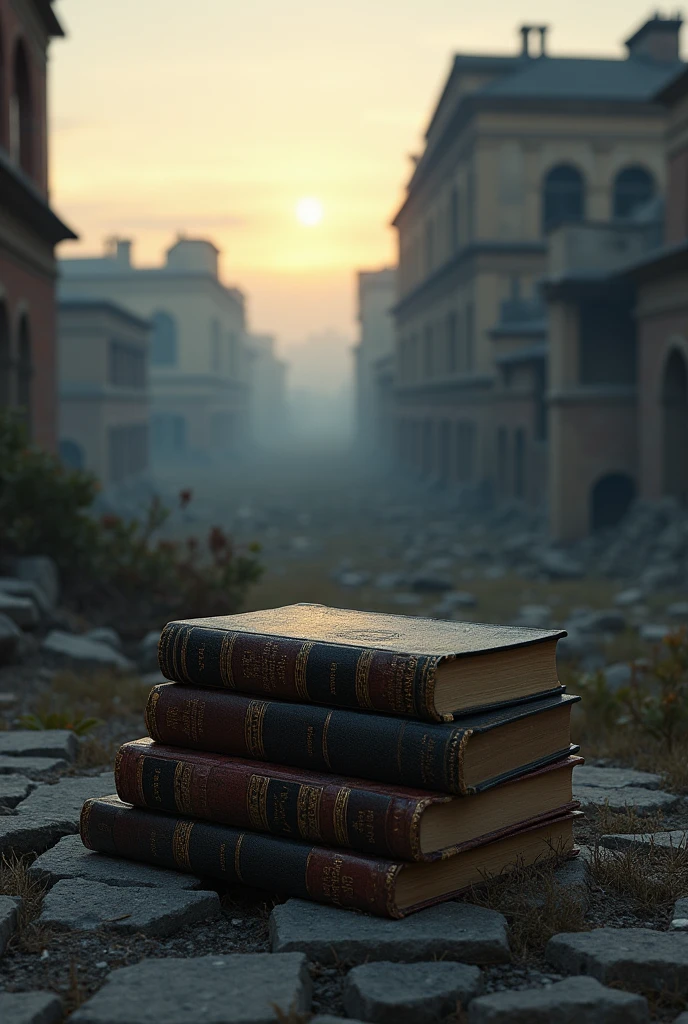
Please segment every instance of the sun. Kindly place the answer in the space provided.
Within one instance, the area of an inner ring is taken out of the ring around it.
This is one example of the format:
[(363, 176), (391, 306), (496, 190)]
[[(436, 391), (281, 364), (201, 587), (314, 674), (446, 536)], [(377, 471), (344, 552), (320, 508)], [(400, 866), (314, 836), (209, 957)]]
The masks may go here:
[(297, 202), (296, 209), (296, 215), (299, 222), (303, 225), (309, 227), (317, 226), (322, 221), (323, 215), (323, 204), (319, 199), (312, 197), (303, 197)]

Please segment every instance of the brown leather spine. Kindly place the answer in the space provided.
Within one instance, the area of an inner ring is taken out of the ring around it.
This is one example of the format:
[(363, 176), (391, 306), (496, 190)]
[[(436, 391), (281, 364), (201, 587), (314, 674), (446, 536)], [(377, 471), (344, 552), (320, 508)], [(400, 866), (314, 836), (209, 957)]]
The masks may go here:
[(115, 778), (118, 795), (125, 802), (150, 809), (183, 814), (228, 825), (316, 843), (355, 849), (363, 853), (406, 861), (425, 860), (420, 848), (420, 822), (423, 811), (431, 804), (451, 801), (451, 797), (411, 789), (403, 793), (396, 789), (352, 779), (209, 753), (203, 754), (157, 744), (145, 739), (122, 745), (115, 760)]

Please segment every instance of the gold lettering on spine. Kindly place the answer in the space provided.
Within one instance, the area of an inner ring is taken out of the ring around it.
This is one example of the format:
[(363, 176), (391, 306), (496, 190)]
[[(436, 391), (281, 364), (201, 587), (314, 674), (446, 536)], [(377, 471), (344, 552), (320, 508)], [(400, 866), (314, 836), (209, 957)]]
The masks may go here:
[(329, 758), (328, 745), (328, 732), (333, 712), (331, 710), (327, 715), (323, 728), (322, 739), (322, 755), (326, 765), (329, 770), (332, 770)]
[(172, 843), (172, 851), (174, 860), (177, 866), (182, 870), (190, 872), (192, 870), (190, 859), (190, 845), (191, 837), (195, 822), (181, 821), (175, 826)]
[(246, 712), (244, 729), (245, 741), (249, 756), (259, 759), (264, 759), (263, 730), (264, 719), (269, 703), (252, 700)]
[(234, 647), (238, 634), (229, 632), (224, 635), (221, 646), (220, 657), (220, 667), (221, 681), (226, 688), (234, 689), (235, 687), (232, 670), (232, 659)]
[(351, 790), (347, 787), (342, 787), (339, 791), (335, 800), (334, 811), (334, 823), (335, 835), (338, 843), (343, 846), (350, 846), (349, 840), (347, 822), (347, 816), (348, 806)]
[(314, 645), (314, 642), (307, 642), (302, 645), (296, 658), (295, 671), (295, 685), (297, 694), (302, 700), (310, 700), (307, 688), (306, 676), (308, 657)]
[(374, 652), (370, 650), (364, 650), (358, 660), (356, 667), (355, 686), (357, 702), (358, 706), (364, 708), (372, 708), (369, 691), (369, 674)]
[(192, 681), (188, 673), (187, 660), (187, 652), (189, 641), (193, 631), (193, 627), (187, 627), (183, 632), (180, 661), (181, 661), (181, 678), (184, 682), (191, 683)]
[(193, 766), (189, 763), (180, 761), (175, 765), (174, 782), (174, 796), (176, 809), (181, 813), (190, 814), (194, 813), (191, 796), (191, 788), (193, 772)]
[(138, 805), (143, 807), (147, 806), (143, 784), (143, 775), (145, 763), (145, 755), (141, 755), (137, 758), (136, 767), (136, 793)]
[(297, 812), (298, 830), (301, 838), (318, 842), (322, 842), (320, 831), (320, 809), (323, 790), (322, 787), (315, 787), (304, 784), (300, 786), (297, 801)]
[(270, 781), (268, 777), (257, 775), (252, 775), (249, 780), (247, 792), (247, 809), (252, 828), (258, 831), (270, 831), (267, 810), (268, 785)]
[(245, 834), (241, 833), (237, 841), (234, 854), (234, 867), (236, 876), (240, 882), (244, 882), (241, 872), (240, 860), (241, 850)]
[(156, 741), (160, 741), (159, 731), (157, 727), (156, 711), (158, 703), (160, 699), (160, 690), (153, 689), (149, 697), (144, 715), (146, 728), (150, 736)]

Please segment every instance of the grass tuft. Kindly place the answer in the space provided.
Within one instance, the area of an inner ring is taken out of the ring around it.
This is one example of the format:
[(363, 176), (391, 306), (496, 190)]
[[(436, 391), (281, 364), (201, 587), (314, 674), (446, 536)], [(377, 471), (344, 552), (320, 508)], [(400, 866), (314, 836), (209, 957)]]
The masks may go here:
[(597, 847), (593, 848), (590, 863), (590, 870), (593, 881), (602, 888), (613, 892), (630, 900), (633, 906), (642, 913), (669, 912), (676, 900), (688, 893), (688, 849), (659, 847), (651, 844), (645, 848), (611, 851)]
[(16, 897), (22, 899), (18, 917), (18, 930), (10, 942), (27, 952), (37, 951), (37, 947), (44, 948), (47, 930), (34, 923), (40, 914), (47, 886), (42, 882), (28, 875), (29, 860), (12, 854), (4, 857), (0, 861), (0, 895)]

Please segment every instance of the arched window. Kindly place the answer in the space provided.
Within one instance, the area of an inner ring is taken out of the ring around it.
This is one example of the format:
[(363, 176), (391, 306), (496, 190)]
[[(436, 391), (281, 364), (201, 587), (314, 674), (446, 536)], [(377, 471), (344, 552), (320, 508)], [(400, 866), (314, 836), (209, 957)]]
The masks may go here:
[(580, 172), (571, 165), (561, 164), (551, 169), (545, 177), (543, 191), (543, 229), (545, 233), (562, 224), (583, 221), (585, 214), (585, 182)]
[(19, 322), (17, 354), (17, 404), (25, 422), (28, 431), (30, 432), (32, 419), (32, 385), (33, 369), (30, 330), (27, 314), (23, 314)]
[(13, 65), (12, 90), (9, 107), (10, 124), (9, 129), (9, 150), (11, 159), (29, 175), (33, 170), (33, 143), (34, 121), (29, 66), (23, 42), (19, 42), (15, 50)]
[(83, 448), (75, 441), (68, 439), (60, 440), (59, 447), (60, 460), (67, 469), (80, 470), (85, 467), (85, 460)]
[(11, 355), (9, 320), (5, 304), (0, 301), (0, 408), (10, 406), (12, 401), (12, 373), (13, 369)]
[(638, 165), (622, 169), (617, 175), (614, 182), (613, 197), (613, 218), (618, 219), (626, 219), (632, 216), (634, 212), (652, 199), (655, 194), (656, 188), (653, 176), (646, 170)]
[(151, 345), (151, 364), (157, 366), (171, 366), (176, 365), (178, 355), (177, 328), (175, 319), (166, 312), (158, 311), (152, 316), (153, 330)]

